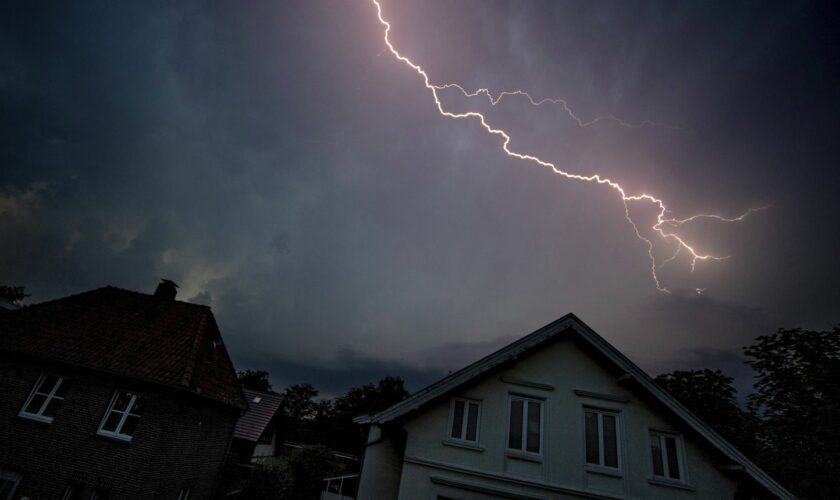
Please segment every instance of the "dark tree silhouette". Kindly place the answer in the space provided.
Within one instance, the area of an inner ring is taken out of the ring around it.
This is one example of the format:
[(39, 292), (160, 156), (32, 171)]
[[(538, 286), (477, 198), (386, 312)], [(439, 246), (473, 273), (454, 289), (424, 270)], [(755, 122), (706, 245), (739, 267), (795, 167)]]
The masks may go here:
[(0, 298), (4, 299), (9, 302), (17, 303), (21, 303), (24, 299), (30, 295), (25, 293), (25, 286), (12, 286), (0, 285)]
[(755, 452), (755, 419), (747, 412), (741, 409), (737, 402), (737, 392), (733, 385), (733, 379), (719, 370), (702, 369), (702, 370), (675, 371), (657, 376), (654, 381), (668, 392), (687, 408), (745, 454), (752, 456)]
[(802, 498), (836, 498), (840, 487), (840, 422), (840, 330), (836, 326), (833, 331), (808, 331), (800, 329), (781, 329), (773, 335), (759, 337), (753, 345), (743, 350), (750, 359), (746, 362), (756, 371), (755, 393), (749, 397), (749, 407), (761, 420), (759, 461), (772, 474)]
[(273, 393), (272, 386), (269, 380), (269, 372), (262, 370), (246, 370), (237, 372), (237, 378), (241, 386), (246, 389), (254, 390)]

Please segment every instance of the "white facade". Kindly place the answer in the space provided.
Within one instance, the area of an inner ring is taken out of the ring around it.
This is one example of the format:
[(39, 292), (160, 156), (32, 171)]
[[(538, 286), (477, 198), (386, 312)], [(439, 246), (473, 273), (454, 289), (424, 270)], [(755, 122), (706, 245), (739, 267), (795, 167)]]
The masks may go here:
[[(358, 499), (363, 500), (411, 500), (515, 498), (532, 499), (598, 498), (613, 499), (734, 499), (740, 478), (755, 482), (744, 474), (745, 467), (715, 446), (690, 423), (676, 415), (670, 405), (637, 384), (634, 377), (578, 336), (558, 332), (536, 341), (542, 342), (494, 363), (492, 358), (504, 353), (505, 349), (451, 376), (412, 397), (407, 402), (370, 419), (371, 432), (363, 466)], [(780, 486), (775, 496), (793, 498)]]

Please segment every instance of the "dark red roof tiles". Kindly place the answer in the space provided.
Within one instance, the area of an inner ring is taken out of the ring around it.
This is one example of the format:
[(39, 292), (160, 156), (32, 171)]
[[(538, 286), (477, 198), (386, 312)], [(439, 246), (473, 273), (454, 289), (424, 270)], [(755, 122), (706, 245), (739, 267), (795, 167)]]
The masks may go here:
[(0, 351), (31, 356), (187, 390), (214, 400), (241, 408), (247, 407), (232, 364), (223, 344), (213, 315), (209, 307), (172, 300), (163, 300), (152, 296), (111, 287), (107, 287), (35, 305), (0, 315)]
[(238, 420), (234, 433), (234, 437), (256, 442), (265, 431), (274, 418), (281, 406), (283, 401), (283, 396), (276, 394), (262, 392), (244, 389), (248, 404), (248, 409)]

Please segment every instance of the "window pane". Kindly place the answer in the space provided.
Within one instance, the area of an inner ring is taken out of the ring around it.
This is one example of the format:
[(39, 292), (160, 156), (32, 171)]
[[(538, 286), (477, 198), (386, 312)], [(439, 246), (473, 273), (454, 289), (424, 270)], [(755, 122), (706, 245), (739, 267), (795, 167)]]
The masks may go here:
[(49, 394), (59, 380), (59, 378), (53, 375), (46, 375), (41, 386), (38, 390), (38, 392)]
[(125, 411), (131, 399), (131, 395), (128, 393), (120, 391), (117, 395), (112, 408), (119, 411)]
[(527, 431), (526, 450), (530, 452), (539, 453), (540, 451), (540, 437), (541, 403), (530, 401), (528, 403), (528, 416)]
[(598, 417), (598, 416), (595, 412), (585, 412), (585, 443), (586, 447), (585, 454), (587, 463), (596, 464), (600, 464), (599, 451)]
[(616, 422), (616, 417), (613, 415), (602, 415), (602, 423), (604, 438), (604, 465), (610, 467), (618, 467), (617, 435)]
[(130, 413), (140, 416), (143, 414), (145, 407), (145, 403), (144, 399), (139, 396), (136, 396), (134, 403), (131, 409), (130, 408)]
[(130, 436), (133, 436), (136, 428), (139, 421), (139, 417), (131, 415), (128, 415), (126, 418), (122, 428), (119, 433)]
[(24, 411), (28, 413), (35, 414), (39, 414), (41, 407), (46, 400), (46, 396), (41, 394), (35, 394), (28, 405), (26, 407)]
[(470, 403), (468, 407), (468, 413), (466, 435), (465, 439), (471, 441), (477, 441), (477, 429), (478, 413), (479, 405), (476, 403)]
[(510, 418), (509, 437), (508, 448), (522, 450), (522, 431), (524, 402), (521, 400), (512, 400), (510, 408)]
[(62, 400), (58, 398), (51, 399), (43, 413), (43, 415), (51, 418), (55, 416), (57, 410), (61, 404)]
[(57, 397), (63, 398), (66, 396), (68, 389), (70, 385), (66, 379), (61, 379), (60, 384), (58, 388), (55, 393), (56, 398)]
[(659, 476), (665, 476), (664, 472), (660, 439), (659, 435), (651, 435), (651, 449), (653, 464), (653, 469), (654, 475)]
[(455, 401), (454, 407), (454, 411), (452, 424), (451, 437), (458, 439), (462, 438), (463, 419), (464, 407), (464, 401)]
[(669, 477), (675, 479), (680, 479), (679, 467), (677, 454), (676, 441), (674, 437), (666, 437), (665, 442), (667, 454), (669, 473)]
[(122, 416), (122, 414), (118, 412), (110, 412), (103, 426), (103, 430), (111, 432), (115, 432), (120, 421)]

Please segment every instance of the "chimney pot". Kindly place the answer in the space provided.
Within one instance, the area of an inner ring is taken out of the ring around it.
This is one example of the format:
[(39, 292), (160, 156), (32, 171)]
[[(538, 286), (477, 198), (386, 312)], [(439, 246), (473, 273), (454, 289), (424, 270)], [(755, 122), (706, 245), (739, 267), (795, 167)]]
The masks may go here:
[(174, 300), (177, 294), (178, 285), (172, 281), (167, 279), (161, 279), (161, 283), (157, 287), (154, 294), (154, 297), (164, 300)]

